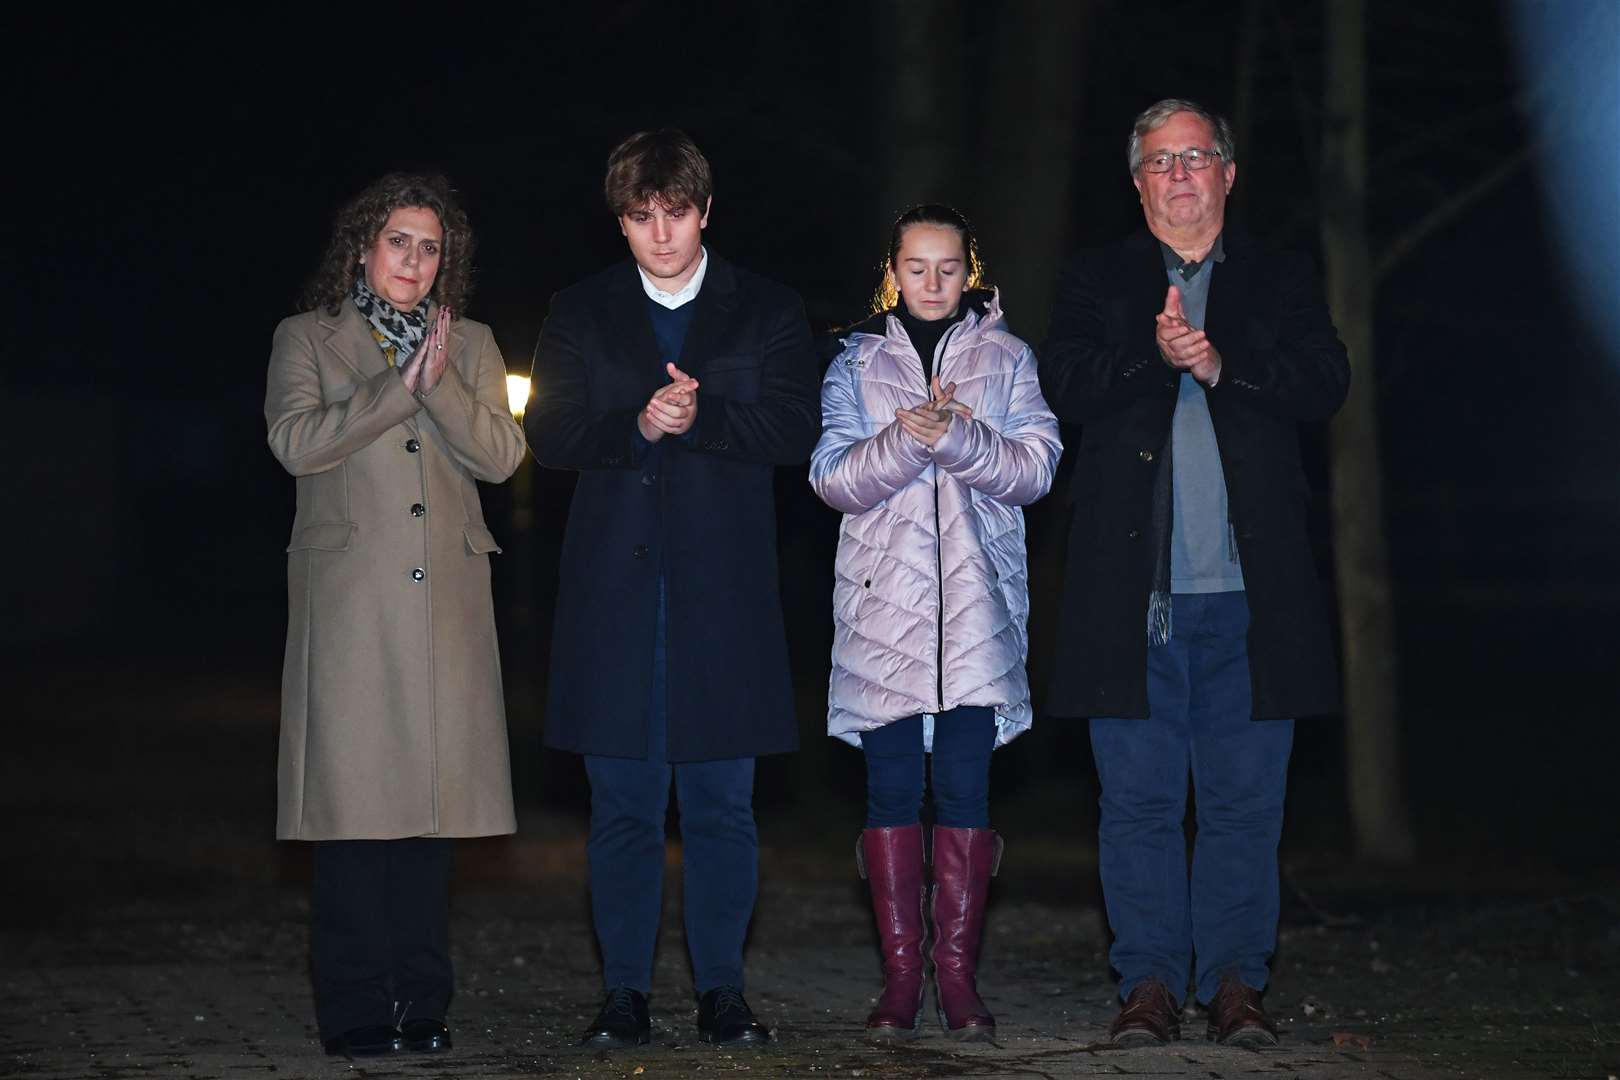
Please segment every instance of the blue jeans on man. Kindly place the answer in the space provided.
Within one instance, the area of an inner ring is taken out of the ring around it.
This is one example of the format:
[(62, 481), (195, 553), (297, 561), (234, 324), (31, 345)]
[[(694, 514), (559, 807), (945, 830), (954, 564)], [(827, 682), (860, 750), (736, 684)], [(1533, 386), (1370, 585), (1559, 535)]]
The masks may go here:
[[(1244, 591), (1172, 596), (1172, 639), (1148, 650), (1148, 719), (1093, 718), (1089, 728), (1101, 786), (1099, 840), (1099, 866), (1109, 924), (1115, 936), (1109, 959), (1121, 976), (1121, 999), (1146, 978), (1160, 979), (1180, 1003), (1191, 979), (1199, 1002), (1210, 1002), (1224, 976), (1234, 975), (1252, 989), (1264, 989), (1276, 937), (1279, 902), (1277, 853), (1293, 732), (1293, 720), (1253, 720), (1246, 642), (1249, 614)], [(1197, 828), (1189, 881), (1184, 826), (1189, 773), (1195, 798)]]

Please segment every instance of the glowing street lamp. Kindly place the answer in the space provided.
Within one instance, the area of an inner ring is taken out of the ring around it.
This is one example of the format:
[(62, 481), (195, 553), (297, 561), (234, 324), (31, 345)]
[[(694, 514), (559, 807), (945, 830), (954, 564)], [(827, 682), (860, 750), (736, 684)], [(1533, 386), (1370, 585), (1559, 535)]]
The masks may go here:
[(515, 419), (522, 420), (531, 391), (530, 379), (526, 376), (507, 374), (506, 379), (509, 408)]

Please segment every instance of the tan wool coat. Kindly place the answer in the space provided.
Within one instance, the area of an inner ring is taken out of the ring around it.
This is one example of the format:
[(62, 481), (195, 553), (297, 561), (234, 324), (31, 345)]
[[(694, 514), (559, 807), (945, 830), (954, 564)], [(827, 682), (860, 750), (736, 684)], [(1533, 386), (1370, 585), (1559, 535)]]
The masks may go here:
[(413, 396), (387, 362), (355, 307), (345, 301), (336, 317), (319, 310), (285, 319), (274, 333), (265, 407), (270, 449), (296, 481), (296, 514), (288, 550), (289, 619), (282, 690), (277, 837), (306, 840), (481, 836), (515, 831), (507, 738), (488, 558), (499, 549), (485, 524), (475, 481), (500, 482), (514, 473), (525, 451), (524, 436), (508, 412), (504, 363), (487, 326), (461, 318), (451, 325), (447, 368), (432, 394)]

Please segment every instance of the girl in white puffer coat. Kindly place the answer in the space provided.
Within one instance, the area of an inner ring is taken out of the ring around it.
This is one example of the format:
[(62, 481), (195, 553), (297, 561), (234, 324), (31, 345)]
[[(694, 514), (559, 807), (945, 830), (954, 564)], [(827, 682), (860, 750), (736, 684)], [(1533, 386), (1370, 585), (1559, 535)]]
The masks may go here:
[(834, 577), (835, 634), (829, 695), (829, 734), (863, 747), (868, 767), (868, 812), (859, 852), (871, 888), (883, 955), (885, 990), (865, 1027), (875, 1037), (915, 1036), (924, 992), (925, 884), (921, 819), (925, 757), (931, 753), (934, 808), (932, 914), (935, 928), (932, 955), (941, 1024), (956, 1039), (992, 1039), (996, 1022), (977, 994), (975, 979), (984, 900), (1002, 845), (988, 823), (988, 780), (991, 751), (1030, 727), (1031, 710), (1026, 672), (1028, 592), (1022, 510), (1049, 490), (1061, 450), (1057, 422), (1041, 396), (1032, 349), (1006, 329), (997, 293), (983, 290), (976, 243), (966, 218), (949, 207), (929, 204), (908, 209), (894, 224), (876, 315), (848, 332), (822, 383), (823, 433), (812, 457), (810, 481), (823, 501), (844, 513)]

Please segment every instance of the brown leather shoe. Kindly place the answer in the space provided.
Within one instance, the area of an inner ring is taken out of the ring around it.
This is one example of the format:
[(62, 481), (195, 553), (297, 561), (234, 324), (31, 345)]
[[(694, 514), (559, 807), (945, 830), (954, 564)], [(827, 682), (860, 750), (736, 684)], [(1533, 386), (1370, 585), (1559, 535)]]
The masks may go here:
[(1207, 1038), (1223, 1045), (1254, 1048), (1273, 1047), (1278, 1045), (1279, 1038), (1277, 1028), (1265, 1012), (1261, 1004), (1261, 992), (1249, 987), (1232, 975), (1224, 978), (1215, 997), (1209, 1006)]
[(1159, 979), (1149, 978), (1140, 983), (1131, 991), (1118, 1015), (1110, 1026), (1108, 1037), (1113, 1045), (1123, 1047), (1163, 1045), (1180, 1037), (1179, 1023), (1180, 1011), (1168, 988)]

